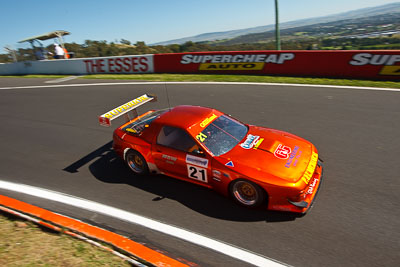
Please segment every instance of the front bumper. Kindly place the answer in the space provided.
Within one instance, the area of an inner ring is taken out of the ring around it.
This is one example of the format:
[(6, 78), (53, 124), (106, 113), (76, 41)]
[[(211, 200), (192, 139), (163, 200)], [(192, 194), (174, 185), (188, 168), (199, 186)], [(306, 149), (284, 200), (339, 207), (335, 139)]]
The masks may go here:
[(297, 202), (293, 202), (295, 201), (288, 200), (289, 203), (294, 206), (295, 211), (304, 214), (309, 210), (311, 209), (314, 203), (322, 184), (323, 174), (323, 165), (321, 160), (318, 160), (317, 168), (316, 169), (312, 177), (310, 180), (309, 184), (305, 190), (306, 192), (306, 196), (304, 200)]

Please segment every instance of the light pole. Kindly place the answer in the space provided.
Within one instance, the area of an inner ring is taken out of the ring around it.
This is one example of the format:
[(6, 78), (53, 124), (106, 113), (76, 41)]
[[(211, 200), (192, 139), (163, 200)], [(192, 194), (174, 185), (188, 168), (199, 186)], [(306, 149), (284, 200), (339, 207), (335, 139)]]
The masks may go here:
[(275, 0), (275, 30), (276, 44), (276, 48), (277, 50), (281, 50), (280, 38), (279, 23), (279, 15), (278, 0)]

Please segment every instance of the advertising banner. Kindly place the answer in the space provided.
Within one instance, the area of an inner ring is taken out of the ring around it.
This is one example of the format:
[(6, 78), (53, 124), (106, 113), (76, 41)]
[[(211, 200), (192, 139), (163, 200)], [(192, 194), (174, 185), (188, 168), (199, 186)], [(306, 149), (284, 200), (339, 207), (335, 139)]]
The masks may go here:
[(149, 73), (153, 73), (153, 55), (134, 55), (132, 56), (111, 57), (97, 58), (88, 58), (83, 60), (85, 68), (85, 73), (90, 74), (102, 74), (106, 73), (111, 74), (120, 74)]
[(129, 56), (97, 57), (93, 58), (60, 59), (58, 60), (45, 60), (27, 61), (4, 64), (0, 64), (0, 75), (15, 75), (38, 74), (50, 74), (73, 75), (98, 74), (126, 74), (149, 73), (153, 73), (154, 68), (153, 65), (153, 55), (131, 55)]
[(254, 51), (206, 52), (185, 53), (165, 54), (158, 54), (154, 55), (154, 73), (197, 73), (220, 74), (246, 74), (291, 76), (314, 77), (345, 78), (377, 79), (386, 80), (400, 80), (400, 50), (343, 51)]

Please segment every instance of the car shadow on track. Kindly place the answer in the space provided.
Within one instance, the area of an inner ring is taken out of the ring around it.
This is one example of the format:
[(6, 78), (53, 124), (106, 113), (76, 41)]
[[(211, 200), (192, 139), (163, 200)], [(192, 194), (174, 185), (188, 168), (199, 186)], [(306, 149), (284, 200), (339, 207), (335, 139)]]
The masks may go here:
[(239, 206), (229, 199), (209, 189), (182, 181), (163, 175), (155, 175), (135, 176), (119, 157), (112, 151), (112, 141), (85, 156), (63, 169), (65, 171), (72, 173), (78, 172), (78, 169), (89, 164), (88, 168), (95, 178), (106, 183), (112, 183), (127, 184), (136, 188), (146, 191), (155, 195), (152, 201), (161, 201), (165, 198), (171, 199), (177, 201), (195, 211), (207, 216), (220, 219), (234, 221), (261, 221), (272, 222), (293, 221), (300, 215), (284, 212), (269, 211), (264, 208), (251, 209)]

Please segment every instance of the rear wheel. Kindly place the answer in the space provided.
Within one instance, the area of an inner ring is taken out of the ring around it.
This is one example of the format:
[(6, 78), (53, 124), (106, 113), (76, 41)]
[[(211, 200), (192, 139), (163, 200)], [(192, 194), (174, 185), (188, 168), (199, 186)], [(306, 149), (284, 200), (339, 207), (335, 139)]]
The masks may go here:
[(125, 157), (125, 161), (128, 166), (135, 174), (140, 175), (146, 174), (149, 172), (147, 163), (143, 156), (138, 152), (134, 150), (130, 150), (126, 153)]
[(250, 181), (243, 179), (239, 179), (232, 182), (230, 186), (230, 192), (231, 196), (235, 199), (235, 201), (241, 205), (248, 207), (255, 207), (259, 206), (264, 203), (266, 197), (266, 193), (261, 187), (254, 183)]

